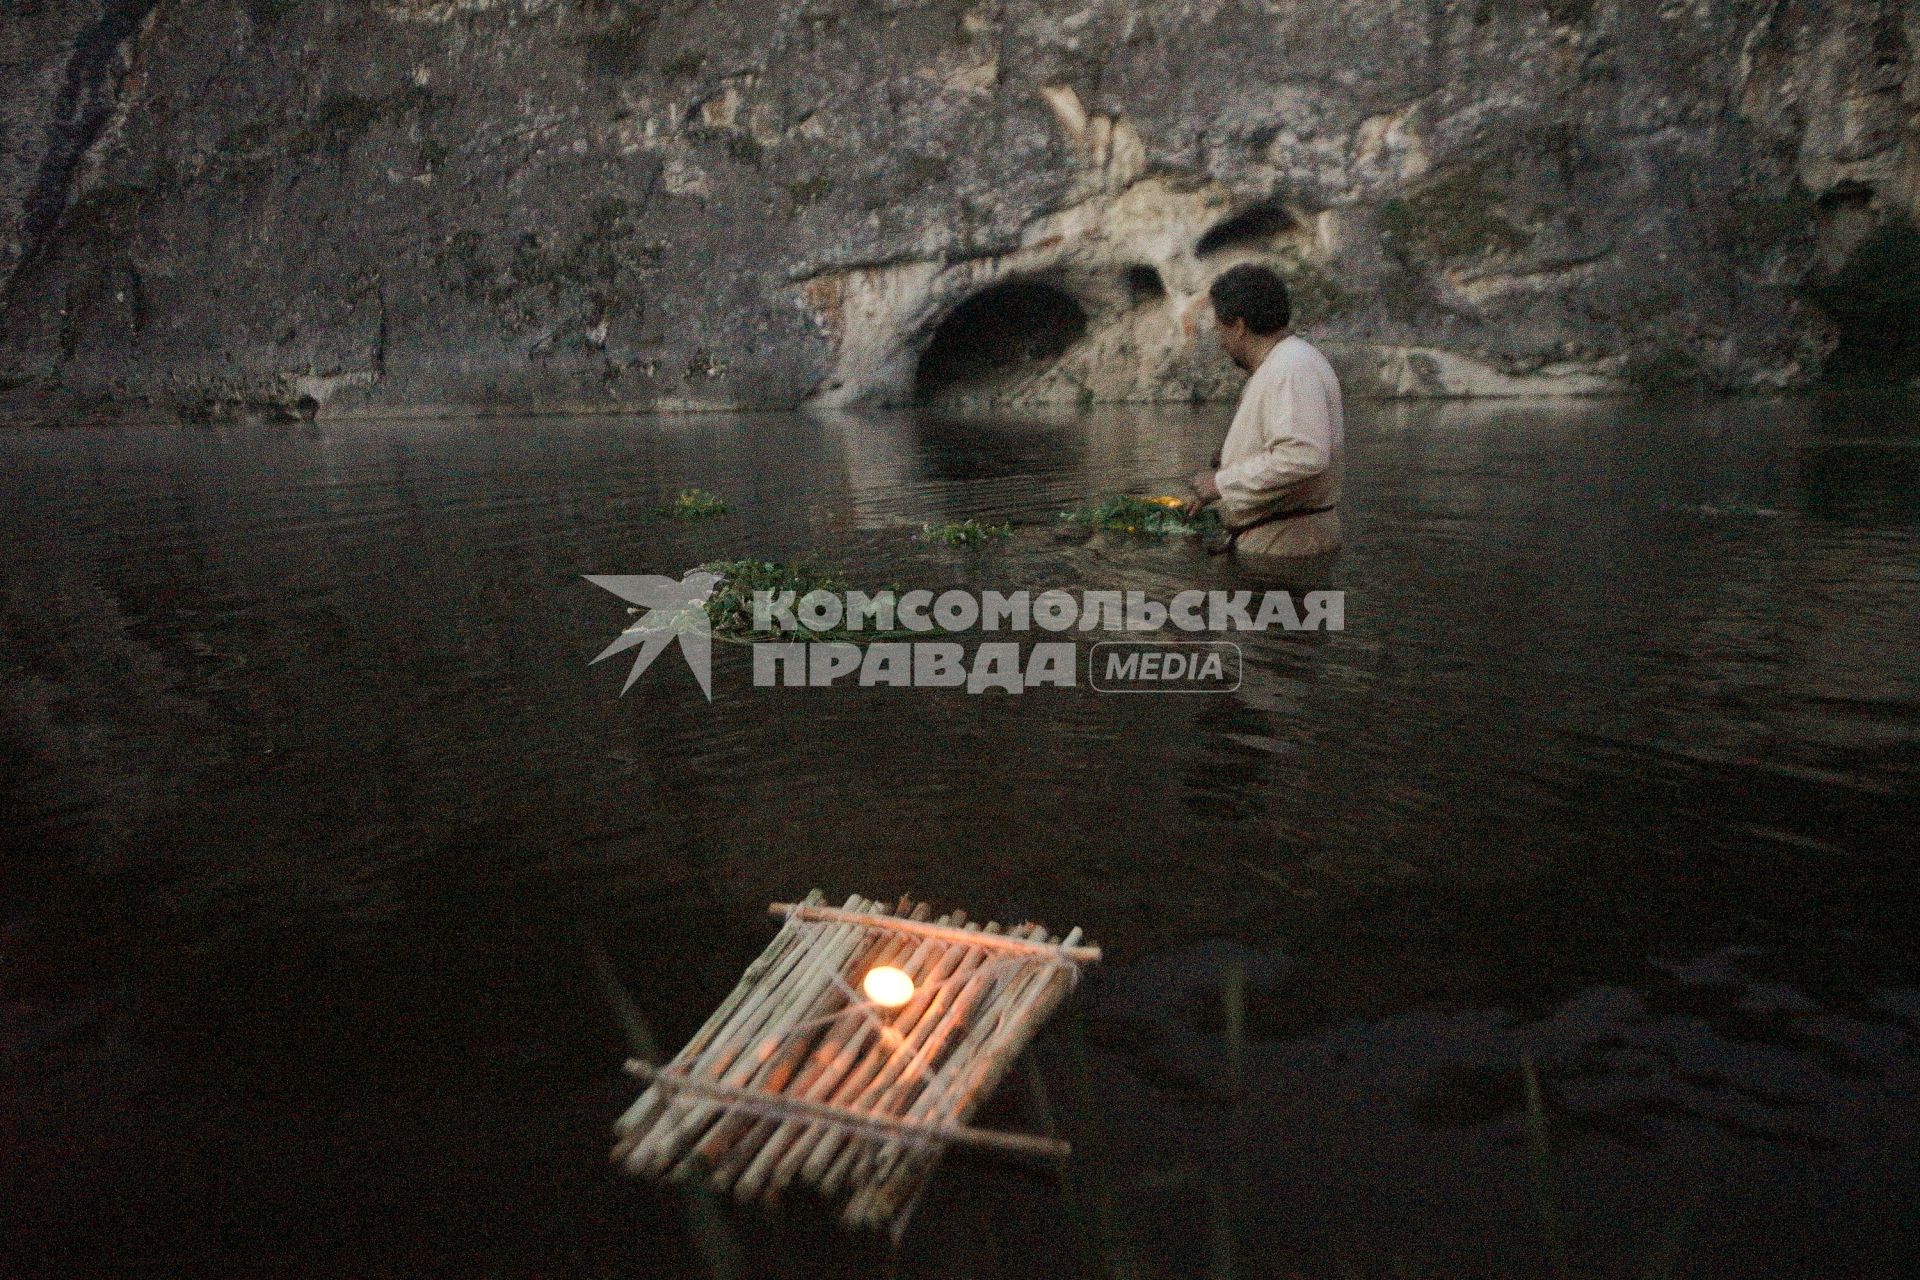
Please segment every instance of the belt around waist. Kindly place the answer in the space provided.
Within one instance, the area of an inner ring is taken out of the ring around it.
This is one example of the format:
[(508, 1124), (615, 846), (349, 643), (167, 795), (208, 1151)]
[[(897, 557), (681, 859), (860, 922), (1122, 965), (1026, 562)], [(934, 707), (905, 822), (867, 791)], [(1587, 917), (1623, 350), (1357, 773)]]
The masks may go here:
[(1291, 509), (1263, 516), (1237, 528), (1230, 529), (1226, 538), (1218, 544), (1207, 548), (1209, 555), (1230, 554), (1236, 547), (1238, 539), (1243, 533), (1271, 524), (1334, 511), (1338, 503), (1321, 506)]

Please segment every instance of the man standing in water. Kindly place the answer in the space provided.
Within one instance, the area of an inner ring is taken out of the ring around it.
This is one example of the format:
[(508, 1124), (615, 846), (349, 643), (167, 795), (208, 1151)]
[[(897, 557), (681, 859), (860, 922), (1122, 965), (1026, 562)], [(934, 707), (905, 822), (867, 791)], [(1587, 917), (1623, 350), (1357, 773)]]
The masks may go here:
[(1344, 441), (1341, 389), (1333, 368), (1319, 350), (1290, 331), (1290, 299), (1283, 280), (1269, 268), (1244, 263), (1221, 274), (1209, 287), (1217, 333), (1223, 351), (1249, 376), (1215, 469), (1197, 472), (1191, 482), (1196, 494), (1190, 514), (1215, 503), (1230, 535), (1224, 548), (1247, 556), (1295, 558), (1331, 554), (1342, 545), (1338, 512)]

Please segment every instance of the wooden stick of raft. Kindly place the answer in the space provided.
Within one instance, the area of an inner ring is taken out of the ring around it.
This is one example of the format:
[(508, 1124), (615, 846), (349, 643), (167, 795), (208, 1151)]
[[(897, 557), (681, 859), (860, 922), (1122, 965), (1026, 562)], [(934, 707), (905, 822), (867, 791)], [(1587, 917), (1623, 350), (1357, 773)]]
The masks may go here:
[(1101, 948), (1094, 946), (1063, 946), (1010, 935), (998, 935), (993, 943), (983, 943), (982, 935), (959, 929), (890, 917), (879, 921), (857, 912), (808, 903), (774, 903), (769, 906), (769, 913), (810, 920), (853, 920), (894, 931), (911, 932), (969, 946), (989, 945), (999, 949), (1045, 955), (1058, 954), (1077, 963), (1098, 962), (1101, 957)]
[[(943, 1028), (952, 1026), (956, 1009), (963, 1018), (977, 991), (976, 976), (985, 958), (984, 950), (971, 946), (964, 949), (951, 948), (949, 958), (956, 966), (938, 979), (903, 1047), (876, 1063), (877, 1071), (856, 1090), (843, 1089), (832, 1101), (865, 1112), (881, 1111), (887, 1094), (906, 1065), (925, 1057), (930, 1059), (944, 1042)], [(843, 1175), (864, 1147), (851, 1141), (845, 1132), (829, 1131), (820, 1136), (804, 1163), (802, 1176), (829, 1197), (837, 1193)], [(970, 939), (997, 937), (1000, 926), (991, 921), (976, 934), (969, 930), (961, 935)]]
[[(787, 947), (778, 936), (761, 959), (766, 960), (778, 949), (778, 959), (764, 967), (756, 960), (756, 981), (744, 981), (735, 991), (744, 995), (727, 1016), (710, 1019), (708, 1025), (672, 1061), (678, 1068), (720, 1073), (733, 1061), (746, 1037), (763, 1025), (774, 1002), (796, 969), (804, 964), (814, 932), (801, 927)], [(615, 1159), (623, 1161), (632, 1173), (658, 1172), (681, 1151), (680, 1127), (693, 1120), (699, 1108), (665, 1091), (648, 1089), (636, 1105), (636, 1110), (650, 1105), (651, 1125), (635, 1132), (615, 1152)], [(866, 901), (856, 895), (848, 898), (848, 907), (864, 906)]]
[(628, 1060), (625, 1068), (630, 1074), (664, 1088), (718, 1101), (763, 1105), (843, 1127), (938, 1142), (977, 1146), (1010, 1153), (1049, 1159), (1065, 1158), (1071, 1154), (1071, 1145), (1058, 1139), (950, 1124), (923, 1126), (889, 1117), (869, 1114), (754, 1089), (728, 1086), (686, 1077), (637, 1060)]
[[(738, 1036), (729, 1060), (713, 1064), (669, 1064), (687, 1067), (690, 1073), (734, 1087), (763, 1087), (786, 1066), (789, 1028), (825, 1012), (838, 998), (831, 985), (856, 951), (872, 945), (874, 935), (852, 923), (829, 922), (801, 950), (801, 955), (780, 989), (769, 997), (761, 1023)], [(678, 1177), (694, 1174), (724, 1153), (724, 1138), (739, 1132), (724, 1108), (702, 1103), (693, 1104), (678, 1127), (670, 1131), (670, 1141), (657, 1168)], [(846, 914), (856, 918), (871, 918), (887, 911), (885, 904), (860, 899), (861, 907)], [(711, 1147), (702, 1141), (710, 1128), (718, 1135)]]
[[(994, 1012), (1017, 998), (1025, 986), (1058, 971), (1048, 966), (1033, 966), (1010, 973), (990, 965), (982, 965), (962, 991), (928, 1045), (900, 1069), (893, 1084), (868, 1103), (873, 1109), (922, 1122), (944, 1123), (977, 1100), (972, 1093), (954, 1088), (975, 1052), (1003, 1023), (1004, 1016)], [(901, 1154), (897, 1144), (888, 1142), (847, 1148), (822, 1180), (823, 1189), (835, 1190), (844, 1183), (857, 1190), (849, 1214), (866, 1198), (869, 1181), (878, 1170), (883, 1174)], [(1021, 932), (1032, 938), (1046, 938), (1044, 928), (1024, 925)], [(935, 1065), (940, 1050), (949, 1050), (946, 1063)], [(976, 1007), (985, 1011), (976, 1018)]]
[[(685, 1047), (676, 1055), (676, 1059), (686, 1059), (698, 1054), (727, 1027), (743, 1003), (758, 992), (760, 981), (790, 956), (804, 931), (796, 927), (783, 927), (766, 949), (749, 966), (738, 983)], [(623, 1136), (631, 1133), (652, 1117), (665, 1103), (665, 1098), (648, 1092), (643, 1094), (616, 1123), (615, 1130)], [(820, 904), (825, 896), (816, 888), (806, 898), (808, 904)]]
[[(829, 1021), (817, 1028), (814, 1036), (795, 1050), (792, 1069), (768, 1083), (785, 1097), (814, 1098), (822, 1080), (829, 1081), (825, 1088), (861, 1056), (869, 1037), (896, 1038), (891, 1026), (872, 1011), (859, 991), (850, 990), (842, 981), (835, 984), (840, 1006), (829, 1013)], [(744, 1200), (760, 1192), (766, 1172), (785, 1145), (809, 1126), (804, 1119), (756, 1119), (751, 1130), (732, 1144), (725, 1162), (716, 1164), (711, 1179), (716, 1190), (732, 1190)], [(877, 935), (875, 947), (846, 970), (843, 979), (879, 965), (910, 965), (908, 952), (915, 942), (909, 935)], [(907, 918), (925, 920), (931, 915), (931, 906), (903, 898), (898, 909), (908, 912)], [(782, 1187), (768, 1188), (776, 1194)]]
[[(956, 1121), (990, 1091), (1011, 1058), (1010, 1050), (1026, 1041), (1023, 1028), (1044, 1019), (1028, 1019), (1038, 1000), (1049, 995), (1048, 1009), (1071, 988), (1071, 973), (1057, 966), (1030, 966), (1001, 978), (983, 1001), (983, 1013), (969, 1025), (944, 1064), (926, 1082), (918, 1097), (898, 1112), (902, 1118), (921, 1123)], [(845, 1220), (851, 1225), (879, 1225), (892, 1215), (898, 1197), (909, 1196), (922, 1168), (932, 1163), (890, 1141), (864, 1149), (850, 1176), (857, 1192), (846, 1208)], [(1069, 936), (1068, 944), (1079, 941), (1077, 933)]]
[[(1020, 1029), (1042, 1024), (1072, 988), (1072, 974), (1057, 968), (1021, 975), (1030, 979), (1021, 990), (1008, 992), (994, 1016), (950, 1060), (958, 1071), (944, 1090), (932, 1085), (903, 1117), (911, 1123), (949, 1123), (969, 1102), (989, 1095), (1026, 1043)], [(882, 1147), (859, 1193), (846, 1209), (847, 1222), (879, 1224), (895, 1217), (911, 1200), (927, 1160), (890, 1142)], [(1066, 937), (1068, 946), (1078, 941), (1081, 932), (1077, 928)]]
[[(771, 1033), (777, 1035), (793, 1005), (810, 1003), (848, 953), (866, 935), (853, 924), (831, 924), (807, 937), (794, 949), (790, 964), (773, 983), (750, 996), (730, 1024), (698, 1057), (676, 1056), (673, 1066), (734, 1084), (747, 1085), (761, 1063), (753, 1051)], [(626, 1158), (627, 1168), (636, 1173), (663, 1174), (678, 1165), (683, 1154), (722, 1113), (720, 1108), (673, 1095), (663, 1113)], [(879, 906), (855, 894), (843, 914), (855, 918)]]
[[(949, 1112), (954, 1120), (964, 1116), (972, 1101), (990, 1095), (1030, 1038), (1022, 1029), (1042, 1025), (1074, 986), (1073, 974), (1056, 969), (1031, 983), (1019, 1001), (1008, 999), (987, 1043), (965, 1059), (966, 1074), (953, 1085), (950, 1094), (963, 1101)], [(891, 1219), (890, 1230), (896, 1242), (904, 1232), (906, 1221), (930, 1173), (932, 1160), (920, 1153), (902, 1152), (897, 1158), (890, 1178), (884, 1170), (876, 1177), (869, 1178), (861, 1194), (867, 1202), (864, 1213), (848, 1205), (849, 1221), (857, 1216), (877, 1226)], [(1076, 929), (1066, 937), (1068, 946), (1078, 941), (1081, 933)]]
[[(965, 1121), (1075, 982), (1080, 964), (1100, 957), (1076, 929), (1062, 939), (1031, 923), (1008, 929), (968, 922), (962, 912), (930, 922), (931, 909), (903, 896), (896, 906), (855, 896), (835, 909), (815, 890), (803, 902), (772, 905), (784, 926), (694, 1038), (664, 1067), (632, 1062), (629, 1070), (649, 1083), (621, 1121), (615, 1157), (633, 1172), (702, 1180), (741, 1199), (774, 1198), (800, 1182), (842, 1203), (843, 1223), (890, 1227), (896, 1243), (946, 1147), (954, 1143), (1059, 1161), (1071, 1150), (1058, 1139), (976, 1129)], [(858, 991), (862, 974), (880, 963), (903, 968), (916, 985), (904, 1006), (882, 1013)]]
[[(909, 1003), (894, 1015), (892, 1042), (883, 1047), (876, 1044), (823, 1092), (813, 1092), (813, 1099), (844, 1107), (859, 1107), (863, 1092), (886, 1065), (911, 1056), (925, 1032), (938, 1018), (927, 1018), (928, 1010), (943, 1009), (950, 996), (949, 987), (954, 968), (966, 956), (979, 957), (981, 953), (951, 946), (938, 940), (921, 939), (907, 967), (916, 977), (918, 989)], [(773, 1186), (783, 1186), (804, 1169), (809, 1180), (824, 1166), (825, 1154), (815, 1155), (824, 1147), (835, 1147), (849, 1136), (841, 1129), (814, 1125), (793, 1139), (785, 1152), (779, 1154), (770, 1178)], [(979, 924), (966, 924), (964, 911), (954, 917), (970, 931), (978, 932)]]
[[(943, 1057), (951, 1058), (966, 1051), (954, 1047), (964, 1042), (966, 1030), (972, 1025), (978, 1007), (991, 1000), (999, 979), (992, 959), (976, 965), (946, 1009), (927, 1019), (916, 1053), (897, 1056), (887, 1064), (887, 1070), (860, 1101), (862, 1108), (903, 1119), (927, 1101), (926, 1090), (945, 1078), (934, 1070)], [(828, 1196), (837, 1196), (843, 1190), (858, 1193), (873, 1168), (877, 1154), (890, 1143), (877, 1141), (847, 1142), (843, 1144), (815, 1181), (819, 1189)], [(946, 1112), (961, 1110), (960, 1102), (944, 1106)]]
[[(826, 1102), (847, 1075), (866, 1059), (897, 1050), (904, 1041), (896, 1025), (888, 1024), (883, 1035), (867, 1017), (849, 1017), (852, 1028), (846, 1044), (817, 1047), (807, 1068), (795, 1077), (784, 1090), (787, 1096)], [(762, 1142), (734, 1188), (742, 1199), (761, 1194), (777, 1196), (784, 1188), (797, 1161), (783, 1163), (782, 1158), (791, 1147), (805, 1144), (816, 1131), (810, 1122), (799, 1120), (783, 1123)], [(935, 943), (903, 935), (875, 957), (872, 963), (895, 965), (911, 975), (924, 973), (927, 955)], [(931, 910), (922, 903), (910, 917), (924, 920)], [(942, 915), (939, 919), (942, 924), (955, 917)]]
[[(818, 967), (819, 951), (842, 940), (858, 938), (858, 931), (843, 927), (811, 931), (803, 930), (801, 939), (777, 972), (756, 991), (730, 1026), (706, 1046), (691, 1046), (675, 1057), (676, 1062), (698, 1065), (717, 1076), (767, 1028), (781, 1026), (781, 1017), (810, 972)], [(882, 909), (880, 905), (856, 896), (848, 899), (847, 914), (861, 915)]]
[[(842, 974), (878, 963), (895, 945), (887, 934), (867, 934), (857, 938), (854, 948), (839, 964), (824, 970), (825, 981), (811, 1004), (789, 1008), (776, 1035), (767, 1037), (759, 1052), (761, 1060), (749, 1079), (733, 1079), (734, 1083), (786, 1095), (796, 1076), (804, 1070), (815, 1045), (829, 1055), (854, 1034), (858, 1018), (845, 1016), (850, 1007)], [(739, 1144), (760, 1142), (772, 1131), (762, 1120), (754, 1117), (735, 1118), (723, 1115), (695, 1148), (710, 1166), (714, 1188), (727, 1191), (744, 1161), (727, 1158)]]

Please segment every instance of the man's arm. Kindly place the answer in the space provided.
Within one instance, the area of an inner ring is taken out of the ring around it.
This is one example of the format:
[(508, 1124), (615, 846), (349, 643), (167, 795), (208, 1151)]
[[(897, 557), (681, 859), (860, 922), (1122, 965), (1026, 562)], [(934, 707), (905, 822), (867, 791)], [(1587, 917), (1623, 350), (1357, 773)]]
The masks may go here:
[(1210, 468), (1195, 473), (1188, 481), (1196, 496), (1186, 504), (1183, 513), (1189, 520), (1193, 519), (1207, 506), (1218, 501), (1220, 497), (1220, 492), (1215, 481), (1215, 471)]

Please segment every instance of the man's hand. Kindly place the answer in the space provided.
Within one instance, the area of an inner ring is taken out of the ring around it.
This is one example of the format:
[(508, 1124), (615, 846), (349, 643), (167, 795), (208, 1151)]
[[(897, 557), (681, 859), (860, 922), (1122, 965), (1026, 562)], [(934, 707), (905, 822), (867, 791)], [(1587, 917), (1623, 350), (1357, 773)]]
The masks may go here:
[(1220, 495), (1213, 470), (1200, 470), (1191, 477), (1189, 482), (1196, 496), (1187, 503), (1184, 512), (1187, 519), (1192, 520), (1209, 504), (1219, 500)]

